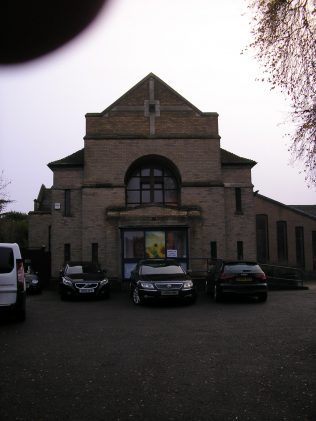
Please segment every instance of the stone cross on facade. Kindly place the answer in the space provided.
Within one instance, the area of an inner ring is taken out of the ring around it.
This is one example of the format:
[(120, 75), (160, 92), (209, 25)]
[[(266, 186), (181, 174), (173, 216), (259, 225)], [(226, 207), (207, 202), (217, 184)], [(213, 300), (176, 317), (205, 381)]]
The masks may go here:
[(155, 135), (155, 123), (156, 117), (160, 117), (160, 102), (159, 100), (155, 100), (154, 89), (154, 85), (155, 81), (152, 77), (150, 80), (149, 78), (149, 100), (144, 100), (144, 115), (149, 118), (149, 125), (150, 135)]
[(192, 111), (193, 107), (183, 101), (182, 100), (182, 104), (176, 105), (161, 105), (159, 100), (155, 98), (155, 85), (156, 81), (154, 77), (150, 77), (148, 80), (148, 98), (150, 99), (145, 99), (143, 104), (139, 105), (115, 105), (111, 107), (111, 111), (116, 112), (122, 111), (126, 112), (144, 113), (143, 115), (149, 119), (149, 136), (156, 136), (156, 118), (160, 117), (162, 111), (171, 112), (185, 112)]

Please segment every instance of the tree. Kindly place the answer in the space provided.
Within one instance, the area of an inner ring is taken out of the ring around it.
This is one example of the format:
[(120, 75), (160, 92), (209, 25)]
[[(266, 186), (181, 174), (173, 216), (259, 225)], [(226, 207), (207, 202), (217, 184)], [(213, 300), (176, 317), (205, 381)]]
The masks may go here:
[(26, 249), (28, 245), (28, 215), (23, 213), (17, 212), (7, 212), (0, 215), (0, 242), (17, 242), (22, 249)]
[(12, 203), (12, 200), (10, 200), (7, 191), (6, 193), (7, 186), (11, 183), (7, 181), (6, 181), (4, 177), (3, 170), (0, 175), (0, 214), (2, 214), (6, 208), (6, 206), (10, 203)]
[(316, 0), (249, 0), (249, 8), (253, 11), (252, 30), (253, 41), (249, 46), (255, 50), (256, 57), (264, 67), (264, 72), (268, 78), (264, 78), (269, 81), (273, 88), (278, 87), (289, 96), (292, 107), (291, 117), (294, 124), (294, 130), (290, 137), (290, 150), (296, 160), (303, 162), (305, 170), (305, 178), (308, 184), (316, 186)]

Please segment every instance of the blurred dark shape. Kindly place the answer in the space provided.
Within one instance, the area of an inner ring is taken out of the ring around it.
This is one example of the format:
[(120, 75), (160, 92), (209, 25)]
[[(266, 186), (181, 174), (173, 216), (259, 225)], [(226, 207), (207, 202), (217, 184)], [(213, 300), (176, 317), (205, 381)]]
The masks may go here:
[(72, 39), (91, 23), (108, 0), (0, 0), (0, 64), (16, 64), (25, 62), (39, 57), (56, 49)]

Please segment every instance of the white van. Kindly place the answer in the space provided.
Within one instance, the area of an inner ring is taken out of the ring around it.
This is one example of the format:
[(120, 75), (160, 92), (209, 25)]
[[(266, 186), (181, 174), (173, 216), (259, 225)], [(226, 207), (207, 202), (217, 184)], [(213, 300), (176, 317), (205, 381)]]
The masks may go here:
[(19, 247), (16, 243), (0, 243), (0, 310), (9, 310), (13, 312), (18, 321), (25, 321), (26, 288), (24, 273), (24, 268)]

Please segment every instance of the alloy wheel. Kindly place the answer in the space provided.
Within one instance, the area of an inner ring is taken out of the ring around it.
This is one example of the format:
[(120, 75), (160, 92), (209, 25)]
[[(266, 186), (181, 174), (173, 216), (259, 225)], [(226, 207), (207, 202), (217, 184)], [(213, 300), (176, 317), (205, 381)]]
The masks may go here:
[(140, 305), (141, 303), (141, 299), (139, 295), (139, 292), (137, 287), (136, 286), (133, 290), (132, 296), (133, 302), (136, 305)]

